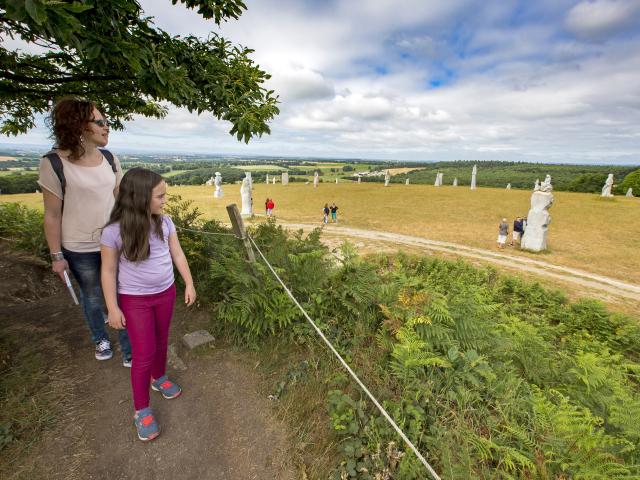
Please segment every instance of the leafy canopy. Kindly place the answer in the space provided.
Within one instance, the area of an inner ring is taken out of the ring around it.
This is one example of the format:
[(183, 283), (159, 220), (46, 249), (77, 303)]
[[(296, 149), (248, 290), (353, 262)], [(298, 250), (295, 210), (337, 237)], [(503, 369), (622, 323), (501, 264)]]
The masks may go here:
[[(116, 128), (122, 128), (122, 121), (131, 119), (133, 114), (162, 118), (168, 113), (164, 105), (168, 103), (199, 113), (208, 112), (233, 124), (229, 133), (246, 142), (255, 135), (270, 133), (268, 122), (279, 113), (275, 93), (265, 88), (264, 81), (271, 77), (248, 57), (254, 50), (232, 44), (216, 33), (211, 33), (209, 38), (171, 36), (153, 24), (152, 18), (145, 17), (137, 0), (78, 0), (74, 1), (26, 0), (0, 0), (0, 132), (6, 135), (24, 133), (35, 126), (34, 115), (48, 111), (54, 99), (64, 95), (83, 96), (98, 103)], [(174, 5), (179, 2), (218, 24), (230, 18), (237, 19), (246, 8), (242, 0), (171, 0)], [(8, 38), (21, 39), (29, 44), (29, 51), (11, 50), (5, 45)]]

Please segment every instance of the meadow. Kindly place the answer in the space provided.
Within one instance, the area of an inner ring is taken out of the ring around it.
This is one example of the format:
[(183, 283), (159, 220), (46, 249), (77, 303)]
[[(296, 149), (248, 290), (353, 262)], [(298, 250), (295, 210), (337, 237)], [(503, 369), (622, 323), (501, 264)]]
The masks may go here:
[[(264, 210), (263, 205), (266, 198), (273, 198), (276, 205), (275, 214), (279, 222), (321, 224), (323, 204), (335, 202), (339, 208), (338, 215), (339, 223), (346, 226), (411, 235), (487, 249), (495, 249), (498, 223), (505, 216), (511, 223), (515, 216), (528, 214), (531, 191), (479, 188), (475, 191), (462, 187), (391, 184), (387, 189), (379, 183), (366, 183), (361, 184), (349, 183), (321, 183), (317, 189), (310, 185), (292, 184), (288, 186), (254, 183), (254, 221), (261, 221)], [(634, 283), (640, 282), (640, 198), (602, 198), (597, 195), (566, 192), (554, 192), (555, 201), (550, 210), (552, 218), (548, 236), (549, 250), (538, 255), (513, 249), (506, 250), (510, 255), (537, 258), (551, 263), (573, 267)], [(224, 184), (224, 197), (218, 200), (213, 198), (213, 187), (199, 186), (169, 186), (169, 193), (194, 201), (205, 218), (229, 222), (225, 206), (232, 203), (241, 204), (239, 185)], [(42, 208), (41, 196), (35, 194), (1, 195), (0, 201), (20, 201), (33, 208)]]

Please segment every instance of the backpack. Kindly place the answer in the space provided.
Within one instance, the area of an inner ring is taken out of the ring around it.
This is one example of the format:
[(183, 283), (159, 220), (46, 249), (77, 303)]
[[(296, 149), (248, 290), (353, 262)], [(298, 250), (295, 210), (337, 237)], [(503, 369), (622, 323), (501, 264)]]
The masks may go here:
[[(51, 151), (44, 155), (44, 157), (48, 158), (52, 166), (53, 170), (58, 178), (60, 182), (62, 193), (63, 199), (63, 203), (66, 189), (66, 181), (64, 176), (63, 167), (62, 161), (59, 155), (53, 151)], [(102, 154), (110, 165), (114, 173), (114, 175), (117, 174), (117, 169), (114, 158), (113, 154), (109, 150), (103, 149), (99, 149)]]

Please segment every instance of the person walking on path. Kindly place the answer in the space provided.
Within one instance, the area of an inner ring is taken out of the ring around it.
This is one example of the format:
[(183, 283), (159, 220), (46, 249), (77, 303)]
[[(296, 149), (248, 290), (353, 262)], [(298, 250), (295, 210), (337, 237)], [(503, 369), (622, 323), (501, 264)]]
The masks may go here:
[(338, 207), (334, 204), (336, 203), (332, 203), (332, 204), (330, 207), (331, 218), (333, 223), (337, 223), (337, 213)]
[(328, 220), (330, 211), (328, 204), (325, 204), (324, 208), (323, 209), (323, 222), (324, 224), (328, 224)]
[(196, 293), (188, 264), (180, 244), (171, 218), (162, 214), (166, 198), (166, 184), (160, 175), (142, 168), (134, 168), (124, 175), (112, 214), (102, 233), (101, 244), (102, 264), (102, 284), (108, 311), (108, 320), (111, 327), (118, 329), (126, 328), (131, 340), (133, 352), (131, 379), (135, 412), (134, 421), (139, 439), (146, 442), (155, 438), (161, 433), (150, 405), (149, 387), (161, 393), (165, 399), (174, 399), (182, 393), (181, 388), (166, 376), (166, 365), (169, 329), (176, 297), (173, 268), (174, 263), (185, 284), (184, 300), (187, 307), (195, 303)]
[(512, 239), (510, 246), (514, 246), (516, 242), (520, 245), (521, 238), (524, 232), (523, 225), (523, 221), (522, 217), (516, 217), (513, 224)]
[(499, 233), (497, 242), (498, 246), (498, 248), (503, 249), (507, 240), (509, 226), (506, 218), (503, 218), (502, 221), (499, 226)]
[(273, 209), (275, 208), (275, 204), (273, 201), (273, 199), (268, 199), (267, 206), (267, 216), (272, 216), (273, 214)]
[[(44, 205), (44, 230), (52, 261), (52, 269), (64, 282), (65, 271), (70, 270), (78, 284), (83, 315), (95, 347), (95, 359), (106, 360), (112, 358), (113, 353), (108, 333), (105, 327), (105, 316), (100, 277), (101, 262), (100, 249), (100, 230), (109, 217), (123, 172), (116, 156), (103, 149), (108, 144), (109, 132), (108, 121), (92, 102), (74, 97), (65, 97), (55, 104), (49, 119), (56, 146), (40, 160), (38, 183), (42, 190)], [(124, 366), (131, 367), (131, 348), (127, 332), (123, 330), (118, 335)]]

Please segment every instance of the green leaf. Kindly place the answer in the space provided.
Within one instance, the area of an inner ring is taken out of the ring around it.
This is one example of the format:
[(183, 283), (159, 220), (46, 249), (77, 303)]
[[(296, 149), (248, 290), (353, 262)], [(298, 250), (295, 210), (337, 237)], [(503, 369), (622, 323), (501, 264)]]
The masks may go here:
[(39, 25), (41, 25), (45, 23), (47, 19), (47, 14), (46, 9), (43, 3), (39, 0), (25, 0), (25, 6), (26, 10), (31, 18)]

